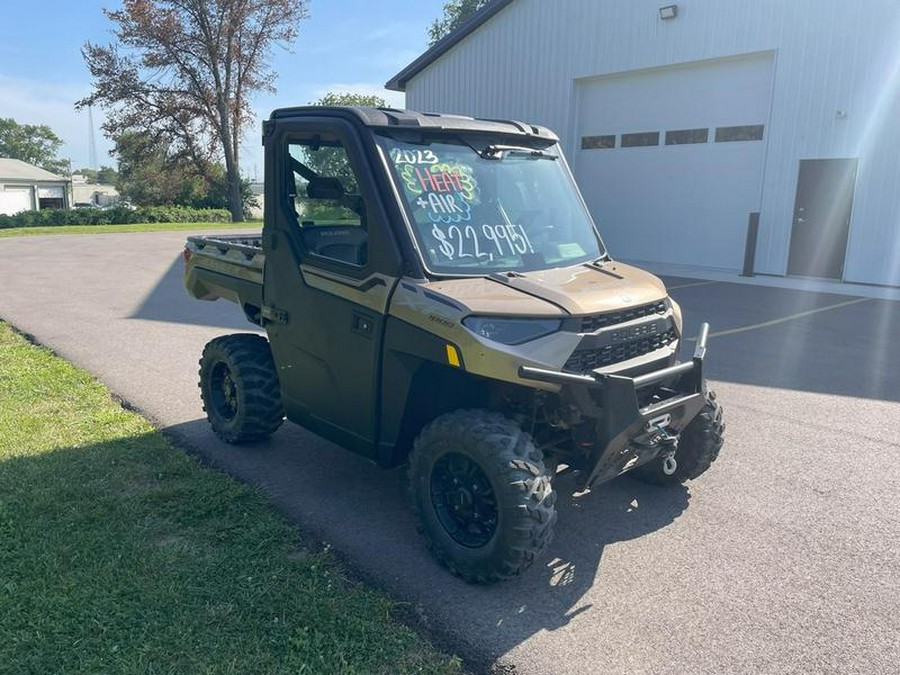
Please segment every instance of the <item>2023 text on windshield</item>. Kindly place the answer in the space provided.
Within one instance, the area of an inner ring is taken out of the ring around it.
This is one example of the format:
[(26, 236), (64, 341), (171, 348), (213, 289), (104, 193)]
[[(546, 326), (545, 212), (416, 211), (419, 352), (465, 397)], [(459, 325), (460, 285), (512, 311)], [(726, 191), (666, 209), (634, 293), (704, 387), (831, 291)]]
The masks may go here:
[(521, 147), (505, 143), (479, 146), (468, 139), (449, 135), (429, 142), (412, 142), (381, 134), (379, 140), (427, 269), (436, 274), (459, 276), (487, 274), (508, 271), (526, 272), (569, 266), (596, 260), (605, 255), (601, 240), (556, 145), (541, 148)]

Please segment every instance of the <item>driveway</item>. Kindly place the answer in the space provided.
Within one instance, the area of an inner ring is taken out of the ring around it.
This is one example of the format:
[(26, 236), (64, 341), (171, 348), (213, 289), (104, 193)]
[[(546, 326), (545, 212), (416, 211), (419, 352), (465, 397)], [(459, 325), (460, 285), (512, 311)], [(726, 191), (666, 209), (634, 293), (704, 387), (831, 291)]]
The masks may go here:
[(206, 340), (223, 333), (250, 330), (233, 304), (192, 301), (180, 283), (182, 233), (136, 233), (0, 239), (0, 317), (91, 372), (175, 437), (239, 478), (263, 488), (276, 506), (312, 537), (327, 542), (364, 576), (411, 606), (428, 629), (482, 672), (496, 659), (515, 673), (554, 673), (895, 672), (900, 654), (900, 402), (900, 302), (688, 279), (666, 279), (685, 311), (689, 336), (703, 318), (713, 325), (708, 372), (725, 408), (728, 441), (712, 471), (682, 489), (658, 490), (623, 477), (576, 499), (573, 484), (560, 480), (560, 525), (550, 550), (523, 578), (487, 588), (467, 586), (435, 565), (417, 536), (407, 501), (403, 470), (386, 472), (288, 423), (268, 443), (232, 448), (217, 441), (202, 416), (196, 384), (197, 360)]

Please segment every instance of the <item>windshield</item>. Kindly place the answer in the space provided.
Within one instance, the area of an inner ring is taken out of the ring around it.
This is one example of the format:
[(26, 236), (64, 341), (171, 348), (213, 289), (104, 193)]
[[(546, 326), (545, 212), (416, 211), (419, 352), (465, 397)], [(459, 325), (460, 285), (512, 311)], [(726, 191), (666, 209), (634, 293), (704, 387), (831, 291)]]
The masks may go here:
[(460, 139), (444, 139), (429, 143), (411, 143), (382, 135), (381, 142), (389, 159), (389, 164), (428, 270), (436, 273), (468, 275), (508, 271), (532, 271), (572, 265), (597, 259), (604, 253), (591, 219), (555, 146), (542, 150), (506, 145), (488, 146), (480, 151)]

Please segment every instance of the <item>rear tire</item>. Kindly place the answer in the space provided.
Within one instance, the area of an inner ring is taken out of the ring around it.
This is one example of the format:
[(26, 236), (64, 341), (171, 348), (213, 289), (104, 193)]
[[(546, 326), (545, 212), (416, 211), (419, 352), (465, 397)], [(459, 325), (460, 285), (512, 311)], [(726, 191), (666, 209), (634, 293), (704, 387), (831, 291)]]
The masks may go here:
[(217, 338), (207, 343), (200, 361), (199, 384), (203, 406), (214, 432), (224, 441), (233, 444), (260, 440), (268, 437), (280, 427), (284, 418), (279, 381), (268, 342), (263, 336), (252, 334), (235, 334)]
[(681, 433), (675, 455), (676, 471), (668, 476), (663, 469), (664, 459), (660, 456), (629, 472), (628, 475), (643, 482), (664, 486), (673, 486), (682, 484), (689, 480), (695, 479), (707, 471), (718, 456), (723, 444), (724, 425), (722, 406), (717, 402), (715, 392), (710, 390), (706, 396), (706, 403), (699, 413)]
[(551, 540), (557, 515), (555, 509), (556, 496), (541, 452), (534, 447), (531, 437), (503, 415), (482, 410), (463, 410), (449, 413), (435, 420), (420, 433), (410, 457), (409, 475), (412, 500), (428, 545), (436, 559), (454, 574), (471, 583), (487, 584), (521, 574)]

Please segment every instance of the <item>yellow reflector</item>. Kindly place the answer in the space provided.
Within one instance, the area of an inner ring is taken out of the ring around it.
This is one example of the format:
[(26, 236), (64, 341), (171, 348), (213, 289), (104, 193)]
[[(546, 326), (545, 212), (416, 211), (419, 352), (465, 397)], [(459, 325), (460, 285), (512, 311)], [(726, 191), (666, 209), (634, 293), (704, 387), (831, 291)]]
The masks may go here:
[(459, 354), (456, 348), (452, 344), (447, 344), (446, 347), (447, 358), (449, 364), (455, 367), (461, 367), (461, 362)]

